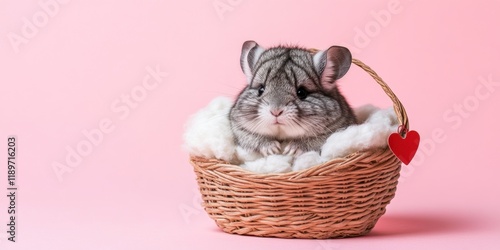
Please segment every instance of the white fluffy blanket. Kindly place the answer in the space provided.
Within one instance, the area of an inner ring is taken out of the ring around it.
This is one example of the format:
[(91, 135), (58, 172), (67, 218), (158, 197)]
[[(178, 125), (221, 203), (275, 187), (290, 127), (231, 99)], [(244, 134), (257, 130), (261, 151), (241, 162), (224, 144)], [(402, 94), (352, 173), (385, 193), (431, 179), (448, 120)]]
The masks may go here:
[(302, 170), (328, 161), (335, 158), (346, 156), (357, 151), (386, 146), (388, 136), (397, 130), (398, 125), (396, 116), (392, 108), (380, 109), (371, 105), (367, 105), (354, 109), (359, 124), (350, 126), (343, 130), (333, 133), (327, 140), (321, 149), (321, 153), (313, 151), (305, 153), (297, 157), (286, 155), (272, 155), (265, 157), (257, 153), (250, 153), (235, 145), (228, 117), (229, 111), (233, 103), (228, 97), (218, 97), (205, 107), (192, 116), (187, 125), (184, 135), (184, 148), (193, 156), (199, 156), (207, 158), (217, 158), (240, 166), (248, 170), (259, 173), (282, 173)]

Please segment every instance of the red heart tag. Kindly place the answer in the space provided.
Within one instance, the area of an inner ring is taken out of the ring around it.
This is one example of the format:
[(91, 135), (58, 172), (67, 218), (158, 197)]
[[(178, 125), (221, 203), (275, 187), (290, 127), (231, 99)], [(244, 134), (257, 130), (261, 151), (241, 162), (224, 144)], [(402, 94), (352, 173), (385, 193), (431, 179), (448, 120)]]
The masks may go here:
[(389, 136), (388, 140), (388, 144), (393, 153), (405, 164), (408, 165), (411, 161), (417, 151), (419, 145), (420, 139), (418, 132), (411, 130), (413, 131), (408, 131), (404, 137), (399, 133), (393, 133)]

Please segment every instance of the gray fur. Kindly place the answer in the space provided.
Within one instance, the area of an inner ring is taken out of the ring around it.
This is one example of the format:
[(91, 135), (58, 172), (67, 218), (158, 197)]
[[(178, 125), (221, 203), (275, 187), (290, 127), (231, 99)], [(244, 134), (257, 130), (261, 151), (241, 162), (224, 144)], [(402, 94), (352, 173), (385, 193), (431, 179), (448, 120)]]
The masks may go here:
[[(253, 41), (248, 41), (243, 44), (241, 59), (241, 67), (247, 78), (248, 84), (240, 93), (230, 112), (229, 117), (237, 145), (249, 151), (259, 152), (265, 155), (281, 153), (298, 155), (302, 152), (314, 150), (319, 151), (329, 135), (356, 122), (355, 117), (351, 108), (336, 86), (335, 81), (343, 76), (347, 71), (351, 63), (351, 54), (345, 47), (333, 46), (325, 51), (318, 52), (316, 58), (303, 48), (281, 46), (270, 48), (266, 50)], [(308, 94), (304, 99), (298, 98), (304, 93), (305, 89)], [(259, 97), (259, 88), (261, 93)]]

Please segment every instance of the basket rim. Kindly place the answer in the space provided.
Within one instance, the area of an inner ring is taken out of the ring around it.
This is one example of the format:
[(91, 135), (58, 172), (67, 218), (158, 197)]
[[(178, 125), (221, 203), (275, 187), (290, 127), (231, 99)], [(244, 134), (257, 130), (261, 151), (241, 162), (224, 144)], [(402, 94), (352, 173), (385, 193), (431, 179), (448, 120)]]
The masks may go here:
[(223, 160), (212, 158), (208, 158), (197, 156), (190, 156), (190, 162), (193, 167), (201, 171), (208, 170), (221, 173), (227, 173), (233, 175), (239, 175), (251, 178), (255, 178), (259, 179), (263, 178), (270, 179), (276, 178), (281, 179), (293, 179), (295, 180), (307, 177), (340, 174), (345, 171), (347, 171), (354, 166), (353, 162), (357, 162), (362, 160), (365, 158), (373, 158), (374, 155), (381, 155), (384, 161), (396, 161), (401, 162), (392, 152), (388, 146), (385, 147), (371, 148), (370, 149), (358, 151), (342, 157), (335, 158), (323, 163), (301, 170), (282, 173), (257, 173), (243, 168), (236, 164), (232, 164)]

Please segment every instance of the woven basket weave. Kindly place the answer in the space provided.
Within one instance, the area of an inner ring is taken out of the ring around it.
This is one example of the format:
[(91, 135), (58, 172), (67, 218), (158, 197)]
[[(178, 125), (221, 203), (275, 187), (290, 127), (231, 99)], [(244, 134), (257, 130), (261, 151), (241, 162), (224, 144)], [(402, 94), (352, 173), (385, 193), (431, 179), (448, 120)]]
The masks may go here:
[[(194, 169), (206, 212), (224, 232), (243, 235), (286, 238), (335, 238), (360, 236), (369, 233), (379, 219), (386, 211), (386, 207), (395, 195), (401, 163), (389, 148), (373, 148), (375, 149), (354, 153), (342, 158), (337, 158), (323, 164), (300, 171), (280, 174), (257, 174), (220, 160), (191, 157), (191, 163)], [(382, 79), (370, 68), (358, 60), (352, 59), (354, 63), (369, 73), (393, 101), (395, 111), (401, 127), (409, 129), (408, 117), (402, 104)]]

